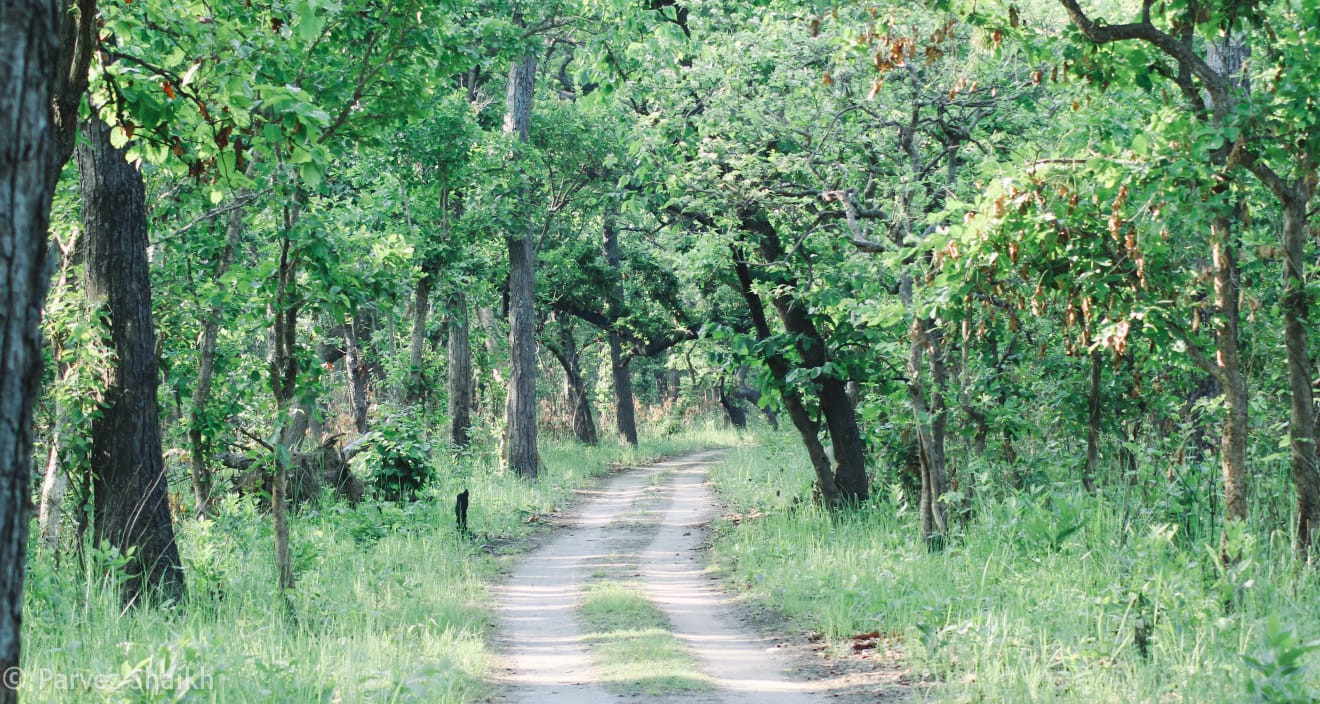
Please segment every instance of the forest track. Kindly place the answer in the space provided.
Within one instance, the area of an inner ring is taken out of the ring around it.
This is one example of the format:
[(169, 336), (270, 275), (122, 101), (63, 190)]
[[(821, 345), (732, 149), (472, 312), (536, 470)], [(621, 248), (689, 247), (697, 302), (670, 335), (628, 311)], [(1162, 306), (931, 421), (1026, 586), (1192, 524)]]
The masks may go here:
[[(822, 661), (802, 636), (796, 644), (749, 623), (746, 609), (724, 590), (706, 565), (707, 531), (717, 508), (707, 477), (708, 463), (720, 456), (720, 450), (705, 450), (622, 472), (583, 492), (585, 501), (560, 519), (560, 526), (545, 543), (522, 557), (506, 581), (496, 588), (497, 646), (504, 660), (497, 676), (499, 691), (494, 701), (512, 704), (587, 704), (642, 701), (711, 704), (819, 704), (825, 702), (891, 702), (907, 699), (905, 689), (894, 686), (897, 671), (858, 673), (858, 668)], [(648, 691), (645, 686), (603, 681), (584, 633), (580, 612), (584, 590), (595, 580), (621, 576), (663, 614), (673, 635), (684, 645), (700, 673), (686, 673), (708, 684), (697, 691)]]

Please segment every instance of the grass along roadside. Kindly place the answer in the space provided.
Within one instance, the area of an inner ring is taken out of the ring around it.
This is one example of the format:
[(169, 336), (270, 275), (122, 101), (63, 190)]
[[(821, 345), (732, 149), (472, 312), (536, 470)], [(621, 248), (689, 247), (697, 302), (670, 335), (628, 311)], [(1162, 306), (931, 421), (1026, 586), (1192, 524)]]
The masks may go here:
[[(290, 520), (297, 582), (288, 614), (275, 593), (270, 522), (250, 500), (226, 499), (213, 519), (185, 521), (176, 526), (189, 589), (188, 601), (175, 610), (142, 609), (123, 613), (102, 569), (116, 558), (89, 551), (84, 568), (70, 554), (57, 561), (32, 549), (25, 596), (22, 699), (26, 702), (472, 702), (486, 697), (491, 659), (486, 642), (491, 586), (520, 544), (542, 527), (534, 518), (563, 508), (575, 500), (574, 490), (609, 472), (611, 465), (639, 463), (704, 447), (738, 443), (736, 436), (707, 424), (679, 436), (644, 438), (639, 450), (608, 443), (594, 448), (554, 442), (543, 445), (544, 473), (539, 481), (527, 482), (496, 472), (493, 451), (457, 459), (435, 458), (440, 479), (416, 503), (365, 502), (354, 509), (334, 502), (304, 508)], [(469, 522), (476, 538), (463, 540), (454, 529), (453, 496), (464, 487), (472, 492)]]
[(709, 678), (700, 673), (694, 657), (674, 634), (668, 620), (658, 608), (643, 596), (644, 590), (640, 584), (618, 580), (602, 580), (589, 583), (584, 592), (580, 613), (593, 661), (605, 687), (617, 693), (658, 695), (708, 691), (713, 685)]
[(852, 635), (878, 631), (905, 654), (910, 672), (926, 699), (942, 702), (1268, 702), (1272, 704), (1312, 702), (1320, 687), (1306, 643), (1320, 635), (1320, 584), (1314, 572), (1288, 560), (1288, 541), (1237, 536), (1243, 558), (1229, 571), (1218, 566), (1213, 546), (1180, 543), (1175, 531), (1135, 511), (1124, 511), (1115, 498), (1091, 497), (1068, 485), (1050, 485), (977, 503), (975, 516), (942, 553), (930, 554), (919, 544), (916, 511), (884, 486), (876, 489), (887, 496), (855, 515), (834, 522), (802, 497), (810, 497), (809, 465), (795, 439), (775, 436), (729, 451), (711, 474), (726, 510), (745, 518), (718, 522), (713, 550), (717, 564), (735, 589), (783, 612), (800, 628), (822, 632), (836, 646), (849, 647)]

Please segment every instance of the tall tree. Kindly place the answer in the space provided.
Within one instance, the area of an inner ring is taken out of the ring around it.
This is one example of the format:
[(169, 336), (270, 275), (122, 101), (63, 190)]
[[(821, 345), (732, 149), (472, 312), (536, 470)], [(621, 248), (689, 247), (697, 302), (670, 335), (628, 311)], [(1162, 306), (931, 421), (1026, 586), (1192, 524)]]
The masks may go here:
[[(525, 211), (520, 222), (505, 234), (509, 263), (509, 309), (511, 376), (506, 404), (505, 467), (523, 477), (536, 477), (540, 471), (537, 444), (535, 302), (535, 251), (534, 230), (531, 219)], [(531, 192), (522, 175), (516, 173), (523, 151), (528, 148), (537, 63), (537, 55), (530, 51), (513, 62), (509, 74), (503, 130), (515, 140), (513, 161), (509, 164), (521, 184), (519, 198), (524, 211), (530, 209)]]
[[(39, 321), (48, 283), (46, 240), (53, 189), (58, 173), (71, 154), (76, 120), (76, 106), (85, 86), (87, 61), (91, 51), (88, 37), (96, 2), (89, 0), (73, 7), (49, 0), (0, 0), (0, 135), (0, 251), (0, 351), (0, 673), (19, 667), (24, 576), (29, 518), (33, 404), (39, 393), (41, 358)], [(0, 683), (0, 704), (17, 702), (17, 683), (7, 676)]]
[(97, 117), (84, 120), (76, 152), (86, 234), (86, 269), (85, 290), (90, 306), (104, 320), (115, 359), (104, 393), (104, 408), (92, 423), (92, 475), (95, 543), (114, 547), (127, 559), (122, 598), (127, 605), (155, 599), (180, 600), (184, 594), (184, 577), (172, 526), (160, 436), (157, 395), (158, 375), (151, 301), (145, 188), (141, 174), (110, 141), (110, 128)]

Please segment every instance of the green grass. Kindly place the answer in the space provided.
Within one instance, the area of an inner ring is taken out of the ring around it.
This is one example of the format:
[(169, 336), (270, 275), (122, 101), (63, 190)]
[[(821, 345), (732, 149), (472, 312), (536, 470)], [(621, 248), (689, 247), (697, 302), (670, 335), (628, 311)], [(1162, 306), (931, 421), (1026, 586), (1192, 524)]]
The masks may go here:
[(1314, 660), (1303, 643), (1320, 636), (1320, 576), (1290, 559), (1286, 536), (1238, 537), (1244, 559), (1227, 572), (1218, 566), (1214, 547), (1181, 540), (1173, 529), (1124, 510), (1118, 497), (1091, 498), (1064, 484), (978, 500), (975, 516), (940, 554), (928, 554), (919, 542), (916, 509), (885, 487), (876, 487), (883, 498), (854, 515), (834, 521), (800, 497), (809, 496), (808, 464), (795, 439), (768, 437), (763, 446), (735, 448), (714, 472), (716, 486), (731, 513), (766, 512), (763, 517), (718, 525), (715, 556), (733, 587), (783, 611), (801, 628), (819, 630), (841, 648), (851, 635), (879, 630), (899, 645), (922, 698), (943, 702), (1314, 702), (1320, 690)]
[(651, 696), (710, 690), (713, 686), (710, 680), (699, 672), (694, 658), (674, 634), (664, 614), (642, 595), (642, 585), (625, 581), (609, 580), (589, 583), (580, 610), (593, 660), (606, 688), (621, 693), (643, 693)]
[[(189, 600), (176, 610), (142, 609), (122, 613), (93, 556), (85, 570), (68, 554), (59, 563), (32, 550), (25, 599), (22, 663), (27, 675), (20, 692), (24, 702), (472, 702), (488, 696), (491, 655), (487, 642), (491, 585), (528, 535), (545, 528), (534, 518), (571, 505), (575, 489), (608, 472), (611, 464), (633, 464), (698, 448), (739, 442), (736, 436), (705, 424), (681, 435), (644, 438), (638, 450), (611, 444), (586, 449), (567, 442), (547, 442), (541, 449), (546, 468), (538, 482), (526, 482), (496, 471), (493, 450), (458, 459), (437, 458), (440, 479), (418, 502), (398, 504), (367, 501), (355, 508), (331, 502), (303, 509), (290, 520), (297, 584), (287, 609), (276, 594), (269, 518), (245, 500), (227, 499), (212, 520), (186, 520), (176, 527), (189, 587)], [(471, 491), (470, 539), (461, 538), (454, 529), (453, 496), (464, 487)]]

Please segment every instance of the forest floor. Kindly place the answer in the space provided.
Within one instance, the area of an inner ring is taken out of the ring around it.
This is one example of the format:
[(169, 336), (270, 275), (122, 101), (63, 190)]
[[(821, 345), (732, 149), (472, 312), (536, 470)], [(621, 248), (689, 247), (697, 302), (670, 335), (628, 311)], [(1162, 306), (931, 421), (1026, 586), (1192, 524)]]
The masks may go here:
[(738, 704), (899, 702), (911, 698), (897, 660), (874, 653), (825, 655), (825, 648), (813, 634), (788, 633), (773, 611), (758, 609), (727, 592), (708, 564), (709, 529), (718, 509), (708, 479), (708, 464), (720, 458), (720, 450), (708, 450), (617, 473), (583, 494), (583, 502), (554, 518), (556, 527), (536, 549), (521, 557), (496, 592), (496, 646), (501, 655), (494, 701), (510, 704), (556, 704), (630, 701)]

